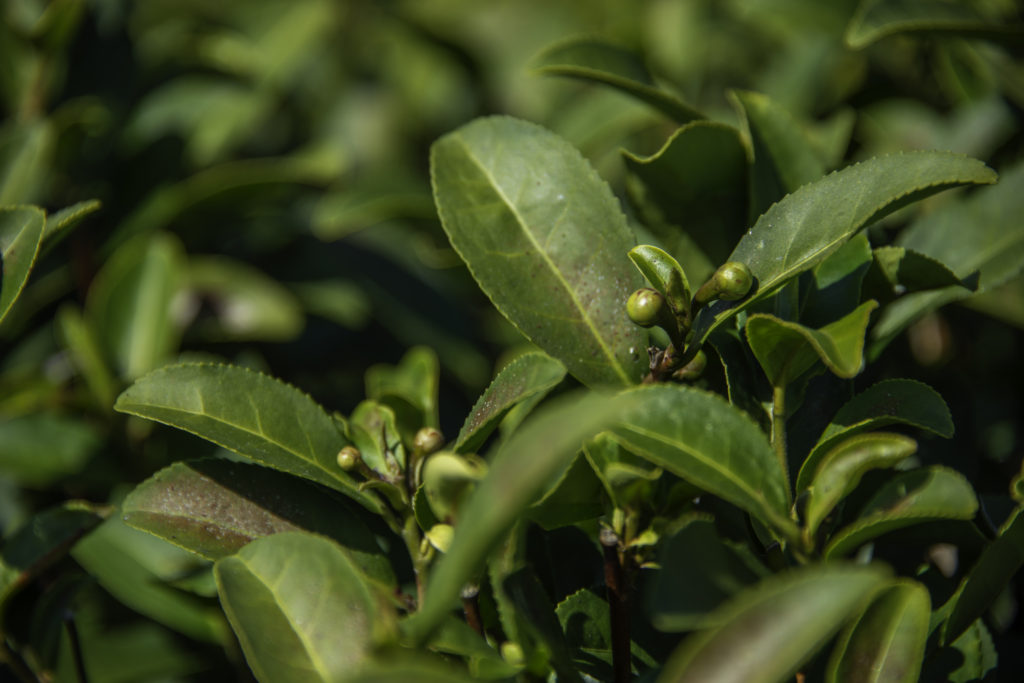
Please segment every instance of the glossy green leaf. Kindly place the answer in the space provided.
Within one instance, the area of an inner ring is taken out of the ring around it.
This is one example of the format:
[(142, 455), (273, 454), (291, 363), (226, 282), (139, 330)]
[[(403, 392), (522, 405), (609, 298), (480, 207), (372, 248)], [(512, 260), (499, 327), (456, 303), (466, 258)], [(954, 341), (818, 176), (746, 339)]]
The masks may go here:
[(934, 520), (971, 519), (979, 506), (973, 489), (964, 476), (953, 470), (936, 466), (899, 473), (881, 486), (860, 511), (857, 519), (835, 533), (823, 552), (828, 559), (849, 554), (865, 543), (885, 533), (908, 526)]
[(171, 581), (195, 570), (199, 562), (195, 556), (150, 535), (126, 526), (118, 516), (112, 516), (77, 543), (71, 550), (72, 557), (108, 592), (124, 605), (168, 627), (197, 640), (214, 643), (228, 643), (230, 635), (222, 614), (215, 604), (172, 586)]
[(673, 653), (657, 681), (666, 683), (743, 681), (747, 683), (774, 683), (788, 679), (807, 660), (888, 581), (885, 570), (876, 566), (855, 566), (836, 563), (810, 566), (774, 576), (741, 593), (710, 617), (718, 626), (692, 635)]
[(974, 622), (985, 614), (1024, 563), (1024, 515), (1021, 507), (1017, 507), (1011, 516), (1003, 525), (997, 538), (983, 552), (976, 564), (972, 567), (951, 599), (952, 609), (942, 629), (942, 642), (949, 643), (960, 637)]
[(625, 508), (633, 502), (650, 495), (652, 485), (661, 477), (663, 470), (642, 459), (626, 450), (608, 434), (601, 434), (584, 444), (584, 454), (603, 486), (605, 491), (616, 507)]
[(106, 410), (113, 406), (120, 386), (110, 369), (89, 322), (84, 318), (79, 308), (73, 304), (67, 303), (59, 309), (55, 320), (59, 336), (89, 388), (101, 407)]
[(64, 556), (77, 541), (103, 521), (106, 511), (90, 505), (82, 501), (70, 501), (34, 515), (18, 527), (6, 534), (0, 554), (0, 608), (5, 606), (10, 596)]
[(611, 425), (622, 412), (632, 406), (636, 399), (629, 395), (613, 397), (608, 396), (571, 394), (552, 402), (530, 417), (490, 458), (490, 471), (460, 509), (460, 517), (450, 549), (433, 567), (420, 611), (405, 621), (405, 631), (413, 641), (424, 641), (448, 612), (465, 582), (476, 574), (483, 560), (519, 518), (522, 511), (542, 494), (547, 486), (568, 467), (583, 441)]
[(212, 341), (260, 340), (282, 342), (294, 339), (301, 333), (305, 320), (298, 299), (281, 285), (257, 269), (235, 260), (216, 256), (190, 256), (187, 269), (187, 285), (192, 295), (203, 299), (214, 312), (213, 317), (197, 319), (193, 327), (194, 333)]
[(792, 278), (815, 265), (837, 249), (862, 228), (904, 206), (946, 189), (964, 185), (994, 183), (997, 175), (980, 161), (945, 152), (911, 152), (874, 158), (843, 169), (802, 187), (782, 199), (762, 215), (753, 227), (740, 241), (727, 260), (745, 263), (755, 276), (755, 290), (744, 299), (735, 302), (717, 301), (704, 308), (696, 317), (692, 345), (697, 348), (713, 329), (732, 316), (773, 293)]
[(0, 322), (6, 317), (25, 286), (38, 254), (42, 241), (46, 219), (43, 211), (37, 207), (25, 206), (21, 207), (0, 207), (0, 251), (2, 251), (2, 283), (0, 283)]
[(856, 396), (843, 406), (833, 418), (800, 469), (796, 482), (796, 490), (802, 490), (808, 486), (823, 456), (840, 442), (851, 436), (893, 424), (902, 424), (916, 427), (948, 439), (953, 435), (954, 427), (949, 409), (941, 396), (926, 384), (910, 379), (892, 379), (878, 382)]
[(342, 681), (371, 656), (371, 651), (379, 640), (394, 635), (396, 616), (386, 603), (378, 598), (349, 556), (332, 541), (311, 534), (287, 532), (253, 541), (236, 554), (218, 560), (214, 567), (221, 602), (253, 673), (261, 683), (287, 683), (291, 681)]
[(595, 519), (605, 511), (605, 502), (602, 497), (602, 483), (584, 456), (580, 455), (543, 497), (528, 509), (527, 516), (543, 528), (548, 530)]
[(95, 426), (79, 418), (51, 413), (37, 413), (0, 421), (0, 472), (22, 485), (31, 488), (44, 488), (55, 484), (79, 472), (102, 446), (101, 432)]
[(785, 387), (810, 368), (819, 359), (834, 373), (840, 377), (851, 378), (860, 372), (863, 365), (863, 352), (866, 329), (872, 312), (877, 306), (876, 302), (868, 301), (838, 320), (817, 330), (796, 323), (788, 322), (767, 314), (750, 315), (745, 329), (750, 347), (772, 385), (778, 387)]
[[(670, 227), (658, 233), (668, 250), (686, 264), (689, 255), (679, 242), (678, 234), (686, 234), (712, 262), (712, 269), (724, 261), (747, 226), (748, 186), (748, 165), (746, 149), (736, 128), (715, 122), (696, 121), (677, 129), (658, 152), (645, 158), (623, 151), (626, 167), (636, 181), (630, 188), (634, 197), (649, 224), (665, 221)], [(690, 277), (703, 276), (686, 266)]]
[(995, 648), (992, 636), (982, 620), (976, 620), (951, 646), (954, 651), (955, 663), (949, 670), (943, 672), (943, 678), (951, 683), (973, 683), (977, 681), (983, 681), (989, 673), (996, 669), (998, 665), (998, 653)]
[(744, 91), (731, 91), (730, 95), (745, 122), (753, 153), (753, 163), (750, 170), (751, 178), (751, 219), (755, 218), (783, 196), (825, 175), (825, 168), (806, 135), (790, 112), (767, 96), (759, 93)]
[(174, 322), (171, 309), (172, 301), (183, 281), (185, 264), (183, 249), (177, 239), (167, 234), (155, 234), (129, 242), (113, 254), (93, 281), (86, 303), (86, 315), (107, 356), (123, 379), (132, 380), (161, 365), (177, 347), (180, 333)]
[(215, 560), (234, 553), (250, 541), (273, 534), (291, 531), (311, 531), (330, 537), (344, 547), (358, 567), (369, 576), (386, 584), (395, 581), (390, 565), (373, 535), (356, 514), (324, 490), (305, 481), (270, 469), (246, 463), (210, 459), (176, 463), (161, 470), (135, 488), (122, 503), (122, 517), (128, 525), (155, 535), (206, 558)]
[(514, 676), (521, 668), (506, 662), (496, 650), (462, 618), (452, 616), (443, 622), (427, 646), (431, 651), (460, 656), (467, 660), (470, 673), (477, 679), (504, 679)]
[(376, 513), (380, 508), (378, 499), (359, 490), (357, 482), (337, 465), (336, 454), (347, 443), (329, 415), (307, 395), (294, 387), (271, 377), (240, 367), (210, 364), (181, 364), (157, 370), (138, 380), (118, 397), (115, 410), (171, 425), (197, 435), (262, 464), (315, 481), (342, 492)]
[(387, 404), (397, 412), (400, 407), (389, 401), (389, 397), (399, 399), (417, 411), (418, 426), (439, 427), (437, 400), (440, 370), (436, 354), (428, 347), (415, 347), (407, 352), (397, 366), (381, 365), (371, 366), (366, 373), (365, 380), (367, 397)]
[(513, 407), (534, 396), (543, 396), (561, 382), (565, 375), (565, 368), (561, 363), (541, 352), (530, 352), (517, 357), (500, 371), (474, 405), (462, 426), (454, 447), (457, 452), (474, 452), (482, 446), (488, 437)]
[(839, 683), (849, 681), (861, 681), (865, 683), (917, 683), (925, 651), (931, 606), (928, 590), (920, 583), (904, 579), (884, 590), (858, 619), (839, 638), (833, 650), (826, 677), (827, 683)]
[(535, 60), (534, 67), (541, 74), (570, 77), (592, 81), (616, 88), (648, 104), (678, 123), (686, 123), (692, 120), (705, 118), (700, 113), (675, 96), (657, 87), (639, 56), (628, 50), (595, 38), (579, 37), (554, 44), (543, 51)]
[[(998, 184), (990, 188), (982, 188), (965, 199), (948, 203), (924, 215), (899, 235), (897, 245), (920, 253), (944, 264), (959, 278), (966, 281), (972, 274), (978, 273), (977, 292), (986, 292), (1018, 275), (1024, 265), (1024, 163), (1018, 163), (1001, 172)], [(872, 332), (872, 353), (877, 354), (893, 338), (918, 317), (945, 304), (971, 296), (969, 290), (959, 286), (953, 286), (933, 291), (907, 294), (885, 308)]]
[(875, 432), (850, 437), (824, 455), (807, 490), (808, 495), (804, 512), (806, 535), (812, 539), (821, 522), (842, 499), (855, 489), (864, 473), (872, 469), (893, 467), (917, 451), (916, 441), (898, 434)]
[(1008, 41), (1019, 40), (1024, 34), (1024, 26), (1017, 23), (988, 19), (978, 13), (970, 3), (935, 0), (862, 0), (857, 12), (850, 21), (845, 36), (846, 43), (853, 49), (860, 49), (888, 36), (906, 33), (947, 33), (956, 36), (976, 37)]
[(672, 256), (660, 248), (650, 245), (639, 245), (630, 250), (629, 257), (654, 289), (663, 295), (675, 314), (688, 320), (690, 316), (690, 305), (692, 297), (689, 284), (683, 269)]
[(627, 449), (699, 487), (751, 513), (785, 536), (790, 537), (796, 531), (788, 515), (789, 502), (787, 484), (777, 459), (763, 432), (743, 413), (716, 395), (681, 385), (649, 385), (627, 392), (636, 402), (634, 409), (623, 413), (617, 426), (612, 431), (613, 437)]
[(554, 134), (536, 125), (506, 117), (481, 118), (440, 139), (432, 146), (431, 163), (434, 193), (442, 223), (451, 243), (497, 308), (527, 337), (566, 366), (569, 372), (588, 385), (630, 385), (638, 382), (645, 369), (645, 335), (625, 314), (625, 301), (641, 280), (625, 256), (634, 240), (615, 197), (575, 148)]
[(756, 583), (767, 574), (767, 570), (744, 558), (722, 538), (711, 519), (695, 518), (665, 540), (656, 557), (661, 569), (655, 573), (646, 597), (647, 609), (653, 625), (661, 631), (688, 631), (715, 626), (714, 616), (722, 617), (722, 612), (713, 612), (740, 591)]

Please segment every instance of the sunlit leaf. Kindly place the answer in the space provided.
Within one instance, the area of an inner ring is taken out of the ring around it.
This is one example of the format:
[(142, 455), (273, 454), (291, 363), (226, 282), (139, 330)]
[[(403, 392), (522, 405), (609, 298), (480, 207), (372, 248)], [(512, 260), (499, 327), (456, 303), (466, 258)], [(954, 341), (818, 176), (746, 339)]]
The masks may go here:
[(0, 207), (0, 250), (2, 250), (2, 284), (0, 284), (0, 322), (5, 318), (25, 286), (38, 254), (42, 240), (46, 221), (44, 212), (37, 207), (25, 206), (21, 207)]
[(623, 386), (638, 383), (645, 368), (645, 333), (627, 318), (624, 302), (641, 280), (626, 256), (634, 241), (615, 197), (576, 149), (554, 134), (536, 125), (506, 117), (481, 118), (438, 140), (432, 148), (431, 164), (435, 198), (445, 232), (486, 294), (519, 330), (586, 384)]

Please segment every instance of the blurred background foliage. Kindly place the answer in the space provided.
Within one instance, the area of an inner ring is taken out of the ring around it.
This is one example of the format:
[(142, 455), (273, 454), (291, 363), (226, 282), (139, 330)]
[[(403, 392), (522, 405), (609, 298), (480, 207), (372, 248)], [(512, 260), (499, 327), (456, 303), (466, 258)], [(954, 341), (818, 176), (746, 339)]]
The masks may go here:
[[(949, 149), (984, 159), (1001, 171), (1024, 158), (1024, 73), (1020, 37), (990, 28), (1021, 17), (1015, 0), (952, 3), (982, 21), (976, 38), (944, 34), (940, 25), (911, 24), (892, 35), (872, 24), (871, 2), (802, 0), (565, 0), (404, 0), (5, 0), (0, 9), (0, 206), (37, 204), (52, 214), (69, 205), (85, 218), (75, 230), (47, 232), (32, 278), (0, 329), (0, 522), (2, 530), (3, 655), (8, 675), (72, 677), (69, 626), (79, 632), (94, 681), (249, 679), (217, 603), (207, 566), (185, 552), (116, 523), (105, 523), (65, 556), (61, 551), (107, 516), (128, 488), (169, 462), (211, 451), (205, 441), (113, 414), (112, 401), (134, 378), (176, 357), (225, 359), (284, 377), (333, 409), (348, 413), (363, 398), (365, 369), (397, 361), (410, 346), (429, 346), (441, 359), (442, 430), (452, 436), (494, 369), (524, 341), (489, 305), (444, 239), (431, 200), (426, 154), (433, 139), (476, 116), (501, 112), (539, 122), (568, 139), (592, 161), (631, 210), (621, 148), (640, 156), (655, 153), (677, 124), (615, 89), (537, 74), (537, 56), (549, 45), (573, 36), (596, 35), (642, 54), (657, 83), (714, 119), (738, 124), (729, 89), (764, 92), (800, 122), (827, 169), (884, 152), (926, 148)], [(951, 405), (960, 437), (949, 457), (982, 491), (1004, 492), (1022, 457), (1024, 282), (1018, 277), (964, 305), (928, 315), (884, 350), (866, 383), (891, 375), (918, 377), (938, 388)], [(872, 230), (872, 241), (884, 244), (909, 217), (899, 214)], [(53, 557), (32, 556), (32, 539), (47, 538)], [(1007, 597), (1003, 635), (1011, 632), (1016, 608)], [(926, 212), (958, 199), (955, 192), (926, 202)], [(0, 241), (7, 256), (14, 234), (0, 221)]]

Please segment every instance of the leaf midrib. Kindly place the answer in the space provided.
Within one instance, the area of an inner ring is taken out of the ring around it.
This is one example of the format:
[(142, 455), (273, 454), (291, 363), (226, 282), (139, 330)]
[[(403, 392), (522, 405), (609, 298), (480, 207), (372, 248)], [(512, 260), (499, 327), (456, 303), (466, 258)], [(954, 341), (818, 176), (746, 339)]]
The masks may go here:
[(577, 309), (581, 313), (581, 318), (605, 355), (610, 361), (610, 365), (626, 386), (631, 384), (629, 376), (619, 364), (616, 358), (598, 332), (586, 309), (582, 305), (575, 293), (554, 263), (540, 245), (527, 227), (526, 222), (490, 171), (475, 154), (463, 138), (459, 135), (456, 139), (463, 148), (468, 159), (473, 162), (489, 182), (490, 188), (498, 195), (515, 218), (517, 223), (531, 244), (555, 276), (557, 280), (566, 291)]

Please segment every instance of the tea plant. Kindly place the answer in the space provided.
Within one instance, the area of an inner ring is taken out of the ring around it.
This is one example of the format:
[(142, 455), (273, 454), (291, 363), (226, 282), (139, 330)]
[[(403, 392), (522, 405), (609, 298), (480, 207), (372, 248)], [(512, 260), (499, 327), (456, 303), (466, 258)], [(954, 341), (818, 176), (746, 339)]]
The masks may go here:
[[(1010, 155), (991, 162), (941, 150), (894, 151), (843, 163), (850, 132), (841, 117), (811, 126), (769, 95), (735, 88), (724, 95), (734, 112), (705, 111), (659, 85), (634, 53), (599, 39), (580, 38), (554, 43), (533, 60), (537, 72), (596, 83), (643, 103), (661, 121), (655, 153), (621, 152), (623, 197), (573, 143), (549, 128), (512, 116), (481, 116), (438, 138), (429, 151), (432, 199), (445, 237), (485, 296), (528, 343), (504, 361), (465, 417), (443, 398), (441, 371), (460, 363), (459, 344), (413, 346), (397, 364), (369, 367), (362, 401), (344, 415), (292, 383), (207, 352), (175, 358), (192, 340), (292, 339), (303, 325), (292, 292), (242, 262), (188, 253), (179, 239), (158, 231), (194, 200), (228, 185), (333, 178), (336, 171), (310, 150), (266, 165), (224, 161), (237, 175), (204, 172), (156, 193), (101, 246), (105, 258), (81, 306), (64, 301), (53, 326), (78, 377), (78, 401), (152, 465), (106, 502), (64, 501), (37, 513), (2, 545), (0, 599), (5, 615), (3, 658), (23, 680), (44, 680), (61, 647), (71, 647), (78, 680), (100, 676), (80, 646), (70, 597), (94, 580), (119, 602), (198, 642), (209, 643), (261, 682), (522, 680), (839, 681), (987, 680), (999, 672), (993, 629), (1005, 629), (1023, 548), (1021, 473), (995, 498), (983, 499), (961, 466), (939, 456), (945, 441), (963, 449), (944, 396), (921, 380), (876, 370), (893, 340), (947, 303), (992, 300), (1024, 267), (1024, 165)], [(49, 214), (9, 182), (0, 215), (4, 265), (0, 321), (32, 318), (22, 293), (38, 260), (100, 205), (92, 200)], [(857, 50), (891, 35), (933, 30), (1006, 41), (1018, 29), (959, 14), (934, 23), (909, 4), (900, 19), (865, 1), (846, 23), (846, 45)], [(287, 79), (268, 66), (244, 97), (260, 106), (232, 108), (216, 128), (195, 127), (186, 154), (196, 164), (217, 162), (241, 145), (238, 130), (258, 128)], [(97, 445), (96, 431), (45, 413), (31, 424), (80, 460)], [(136, 122), (136, 133), (189, 117), (161, 95)], [(318, 203), (316, 231), (344, 231), (345, 193)], [(292, 19), (315, 37), (327, 6), (299, 3)], [(58, 481), (71, 465), (46, 478), (25, 440), (22, 483)], [(36, 600), (31, 625), (10, 627), (18, 605)], [(56, 572), (68, 554), (86, 574)], [(163, 7), (138, 22), (156, 32)], [(173, 93), (210, 87), (193, 82), (168, 85)], [(979, 51), (986, 64), (1001, 65), (999, 53)], [(436, 340), (436, 324), (414, 327)], [(177, 676), (197, 664), (177, 660)], [(197, 311), (211, 299), (212, 317)]]

